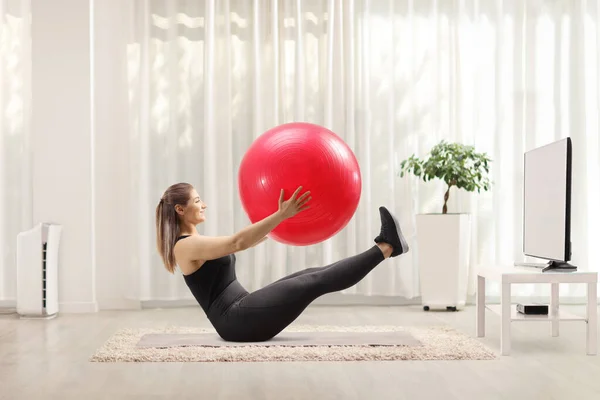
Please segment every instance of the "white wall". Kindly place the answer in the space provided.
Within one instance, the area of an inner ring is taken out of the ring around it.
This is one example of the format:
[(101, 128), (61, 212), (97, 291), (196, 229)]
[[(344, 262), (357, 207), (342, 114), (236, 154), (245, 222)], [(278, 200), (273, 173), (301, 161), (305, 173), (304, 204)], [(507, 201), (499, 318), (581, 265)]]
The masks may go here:
[(33, 224), (40, 222), (55, 222), (63, 225), (60, 252), (59, 292), (60, 312), (95, 312), (101, 309), (137, 309), (141, 303), (126, 296), (138, 291), (123, 286), (136, 280), (123, 275), (132, 271), (124, 266), (132, 261), (131, 220), (125, 203), (131, 199), (129, 171), (133, 168), (129, 155), (129, 130), (127, 112), (127, 60), (123, 37), (129, 33), (131, 8), (127, 8), (118, 0), (87, 1), (81, 0), (58, 0), (50, 2), (32, 2), (32, 124), (31, 143), (32, 149)]
[(61, 312), (93, 312), (97, 310), (95, 279), (93, 203), (92, 115), (91, 111), (89, 2), (77, 0), (32, 1), (32, 122), (31, 143), (32, 149), (33, 225), (43, 221), (63, 224), (60, 253), (59, 298)]
[(134, 166), (129, 155), (130, 139), (126, 100), (128, 96), (126, 49), (123, 45), (130, 28), (131, 20), (129, 13), (130, 9), (120, 0), (103, 0), (94, 2), (94, 56), (95, 146), (95, 197), (96, 233), (96, 280), (97, 298), (100, 309), (128, 309), (140, 307), (140, 302), (128, 299), (127, 295), (138, 292), (136, 288), (123, 288), (127, 284), (136, 284), (136, 278), (123, 276), (131, 272), (132, 268), (124, 268), (127, 263), (133, 262), (131, 255), (137, 253), (131, 250), (133, 230), (129, 228), (133, 222), (130, 218), (131, 184), (129, 172)]

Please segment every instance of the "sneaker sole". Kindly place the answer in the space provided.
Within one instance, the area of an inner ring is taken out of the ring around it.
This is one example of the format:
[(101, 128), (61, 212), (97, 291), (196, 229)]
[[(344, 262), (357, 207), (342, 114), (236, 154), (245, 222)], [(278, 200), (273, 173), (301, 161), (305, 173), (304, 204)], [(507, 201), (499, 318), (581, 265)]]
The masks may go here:
[(410, 249), (408, 244), (404, 237), (401, 229), (399, 224), (397, 220), (392, 213), (388, 210), (384, 208), (385, 212), (391, 217), (394, 222), (396, 229), (397, 234), (402, 248), (402, 250), (401, 254), (407, 253)]

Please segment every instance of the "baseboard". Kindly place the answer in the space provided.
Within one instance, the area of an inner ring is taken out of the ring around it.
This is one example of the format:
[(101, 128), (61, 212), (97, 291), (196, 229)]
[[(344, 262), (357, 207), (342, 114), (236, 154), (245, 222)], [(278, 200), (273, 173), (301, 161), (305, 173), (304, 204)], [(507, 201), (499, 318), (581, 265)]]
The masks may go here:
[[(95, 302), (65, 302), (63, 303), (59, 303), (59, 313), (93, 313), (98, 312), (98, 304)], [(0, 300), (0, 314), (7, 313), (16, 312), (16, 301), (12, 300)]]
[(16, 308), (16, 300), (10, 299), (0, 299), (0, 309), (11, 309)]
[(0, 300), (0, 316), (3, 316), (16, 314), (16, 300), (10, 300), (2, 299), (4, 300)]
[[(384, 306), (397, 305), (420, 305), (420, 298), (412, 299), (408, 299), (396, 296), (375, 296), (353, 295), (333, 293), (328, 295), (323, 296), (314, 301), (310, 306), (335, 306), (362, 305), (369, 306), (380, 305)], [(189, 307), (198, 306), (198, 303), (193, 299), (184, 299), (174, 300), (160, 299), (158, 300), (147, 300), (141, 302), (141, 309), (170, 308)]]
[(59, 304), (59, 314), (70, 313), (94, 313), (98, 312), (98, 302), (64, 302)]
[(315, 300), (311, 305), (320, 306), (399, 306), (420, 305), (421, 303), (420, 297), (409, 299), (398, 296), (376, 296), (378, 295), (369, 296), (357, 294), (352, 294), (330, 293)]
[[(412, 306), (421, 305), (421, 296), (410, 299), (398, 296), (372, 296), (332, 293), (323, 296), (314, 301), (310, 306)], [(157, 300), (149, 300), (140, 302), (142, 309), (169, 308), (191, 307), (198, 306), (197, 302), (192, 299), (181, 299), (177, 300), (163, 299)], [(512, 303), (549, 303), (549, 297), (539, 296), (525, 297), (527, 296), (512, 296)], [(574, 297), (560, 296), (560, 304), (567, 305), (583, 305), (587, 304), (587, 298), (582, 296)], [(500, 304), (500, 296), (486, 296), (486, 304)], [(473, 306), (476, 304), (476, 297), (473, 295), (467, 297), (466, 305)]]
[(172, 308), (191, 307), (199, 307), (198, 303), (192, 299), (182, 299), (178, 300), (149, 300), (141, 301), (140, 304), (142, 309)]
[(138, 310), (142, 309), (142, 302), (136, 300), (124, 299), (98, 299), (98, 309), (102, 311), (107, 310)]

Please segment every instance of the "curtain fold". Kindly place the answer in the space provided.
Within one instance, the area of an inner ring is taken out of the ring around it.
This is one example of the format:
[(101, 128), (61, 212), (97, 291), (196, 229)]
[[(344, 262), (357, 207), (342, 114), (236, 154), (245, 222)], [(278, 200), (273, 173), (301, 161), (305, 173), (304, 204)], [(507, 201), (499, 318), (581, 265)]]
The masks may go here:
[(31, 176), (29, 144), (31, 109), (30, 87), (31, 83), (30, 2), (21, 0), (0, 0), (0, 7), (0, 219), (0, 305), (13, 306), (16, 298), (16, 239), (18, 233), (31, 227), (32, 217)]

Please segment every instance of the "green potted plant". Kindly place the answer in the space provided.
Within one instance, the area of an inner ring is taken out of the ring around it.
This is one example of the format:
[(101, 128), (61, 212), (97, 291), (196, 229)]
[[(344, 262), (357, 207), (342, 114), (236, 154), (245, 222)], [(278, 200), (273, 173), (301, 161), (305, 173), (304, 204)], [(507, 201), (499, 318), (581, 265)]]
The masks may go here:
[(488, 177), (491, 160), (486, 153), (477, 153), (473, 146), (456, 143), (449, 143), (443, 140), (432, 148), (425, 160), (412, 155), (400, 163), (400, 177), (410, 173), (426, 182), (436, 179), (442, 180), (445, 184), (445, 191), (441, 205), (441, 213), (418, 214), (416, 218), (417, 238), (417, 251), (422, 303), (425, 310), (436, 308), (452, 310), (462, 309), (466, 302), (470, 264), (469, 266), (471, 222), (469, 213), (448, 213), (448, 201), (452, 187), (470, 192), (490, 191), (491, 183)]

